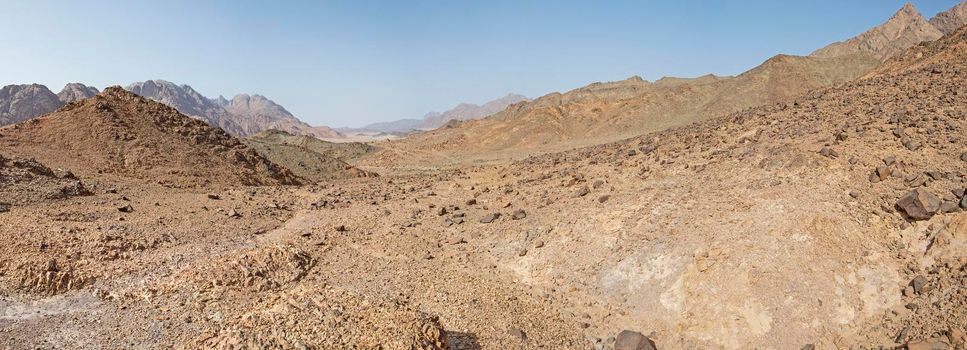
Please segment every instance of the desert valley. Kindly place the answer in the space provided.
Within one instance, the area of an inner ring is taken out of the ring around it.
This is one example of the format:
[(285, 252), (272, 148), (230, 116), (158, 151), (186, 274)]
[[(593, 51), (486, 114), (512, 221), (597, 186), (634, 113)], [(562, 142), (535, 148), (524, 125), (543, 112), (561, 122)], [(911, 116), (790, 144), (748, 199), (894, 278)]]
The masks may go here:
[(40, 84), (5, 86), (0, 95), (0, 349), (911, 349), (967, 349), (967, 1), (927, 20), (910, 4), (875, 28), (801, 56), (779, 54), (738, 75), (646, 80), (637, 76), (534, 97), (514, 94), (416, 118), (346, 129), (309, 125), (266, 96), (206, 97), (188, 86), (157, 79), (100, 89), (73, 82), (57, 93)]

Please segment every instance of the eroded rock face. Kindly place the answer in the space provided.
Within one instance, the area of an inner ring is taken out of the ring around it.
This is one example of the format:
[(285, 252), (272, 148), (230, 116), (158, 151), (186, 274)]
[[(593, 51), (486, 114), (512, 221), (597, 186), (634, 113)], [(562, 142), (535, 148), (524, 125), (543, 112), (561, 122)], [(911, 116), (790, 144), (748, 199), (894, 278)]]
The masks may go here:
[(67, 103), (81, 100), (93, 97), (100, 92), (97, 88), (78, 83), (68, 83), (57, 95), (58, 99), (63, 103)]
[(836, 57), (854, 54), (866, 54), (874, 56), (881, 60), (885, 60), (896, 55), (921, 42), (935, 40), (943, 36), (943, 33), (926, 20), (911, 4), (906, 4), (886, 22), (846, 41), (831, 44), (814, 52), (809, 56), (818, 57)]
[(39, 84), (31, 84), (29, 85), (9, 85), (0, 89), (0, 126), (8, 125), (17, 123), (48, 113), (52, 112), (63, 105), (56, 95), (51, 92), (47, 87)]
[(918, 188), (909, 192), (899, 199), (896, 204), (903, 211), (911, 218), (915, 220), (927, 220), (940, 210), (941, 201), (940, 198), (926, 190), (922, 188)]

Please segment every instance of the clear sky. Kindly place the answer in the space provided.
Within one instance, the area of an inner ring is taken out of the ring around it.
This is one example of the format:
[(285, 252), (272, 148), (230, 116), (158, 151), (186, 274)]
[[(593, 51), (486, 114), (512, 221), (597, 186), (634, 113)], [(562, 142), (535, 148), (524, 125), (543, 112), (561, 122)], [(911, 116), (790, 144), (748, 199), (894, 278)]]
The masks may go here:
[[(0, 0), (0, 84), (43, 83), (56, 92), (67, 82), (82, 82), (99, 88), (158, 78), (189, 85), (207, 96), (259, 93), (271, 98), (311, 124), (357, 126), (371, 122), (420, 117), (429, 110), (445, 110), (460, 102), (484, 102), (513, 91), (533, 98), (554, 91), (565, 91), (597, 81), (620, 80), (635, 74), (652, 81), (663, 76), (732, 75), (748, 69), (778, 53), (806, 54), (831, 42), (848, 38), (888, 19), (904, 2), (891, 0), (757, 1), (668, 0), (662, 1), (532, 1), (524, 0), (470, 1), (396, 0), (374, 1), (90, 1)], [(921, 0), (912, 2), (927, 18), (956, 4), (958, 0)]]

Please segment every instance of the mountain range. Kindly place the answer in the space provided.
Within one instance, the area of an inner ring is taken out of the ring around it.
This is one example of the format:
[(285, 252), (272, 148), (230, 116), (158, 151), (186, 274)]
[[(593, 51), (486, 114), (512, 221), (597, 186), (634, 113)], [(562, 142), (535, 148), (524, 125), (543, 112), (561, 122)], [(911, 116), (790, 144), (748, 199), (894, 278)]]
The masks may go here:
[(778, 55), (747, 71), (736, 76), (707, 75), (695, 78), (664, 78), (651, 82), (636, 76), (622, 81), (593, 84), (563, 93), (552, 93), (527, 102), (515, 104), (502, 111), (484, 119), (455, 123), (447, 127), (397, 140), (377, 154), (376, 162), (393, 162), (402, 153), (419, 154), (445, 161), (454, 153), (473, 155), (482, 159), (503, 157), (502, 153), (517, 154), (557, 151), (580, 146), (612, 141), (695, 122), (757, 106), (778, 103), (794, 98), (808, 91), (834, 86), (861, 77), (888, 59), (919, 43), (937, 39), (950, 29), (967, 23), (966, 4), (962, 3), (928, 21), (912, 5), (906, 4), (886, 22), (846, 41), (832, 44), (807, 56)]
[(339, 128), (335, 130), (346, 133), (364, 133), (368, 132), (389, 133), (404, 133), (417, 130), (429, 130), (438, 128), (453, 120), (461, 121), (481, 119), (501, 111), (513, 104), (521, 102), (528, 101), (528, 98), (522, 95), (512, 93), (502, 97), (479, 105), (471, 103), (461, 103), (449, 110), (442, 112), (430, 111), (420, 119), (409, 118), (386, 122), (373, 123), (359, 128)]
[[(341, 134), (326, 126), (312, 126), (301, 121), (280, 105), (261, 95), (240, 94), (228, 100), (220, 96), (214, 99), (203, 96), (188, 85), (179, 85), (163, 80), (149, 80), (128, 85), (125, 89), (147, 98), (160, 102), (175, 108), (183, 114), (203, 120), (213, 126), (218, 127), (235, 136), (249, 136), (264, 131), (274, 129), (298, 135), (306, 135), (321, 138), (341, 138)], [(69, 83), (56, 95), (45, 86), (39, 84), (19, 85), (9, 85), (0, 89), (0, 126), (16, 123), (55, 111), (70, 102), (91, 98), (98, 93), (98, 89), (78, 83)]]

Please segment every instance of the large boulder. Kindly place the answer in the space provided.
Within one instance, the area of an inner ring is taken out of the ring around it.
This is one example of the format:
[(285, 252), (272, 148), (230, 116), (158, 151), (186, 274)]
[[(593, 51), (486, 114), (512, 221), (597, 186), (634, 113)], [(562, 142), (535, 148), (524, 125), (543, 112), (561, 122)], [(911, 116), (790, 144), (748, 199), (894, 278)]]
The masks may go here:
[(941, 199), (923, 188), (918, 188), (907, 193), (897, 201), (896, 205), (902, 210), (911, 218), (915, 220), (927, 220), (940, 210)]

